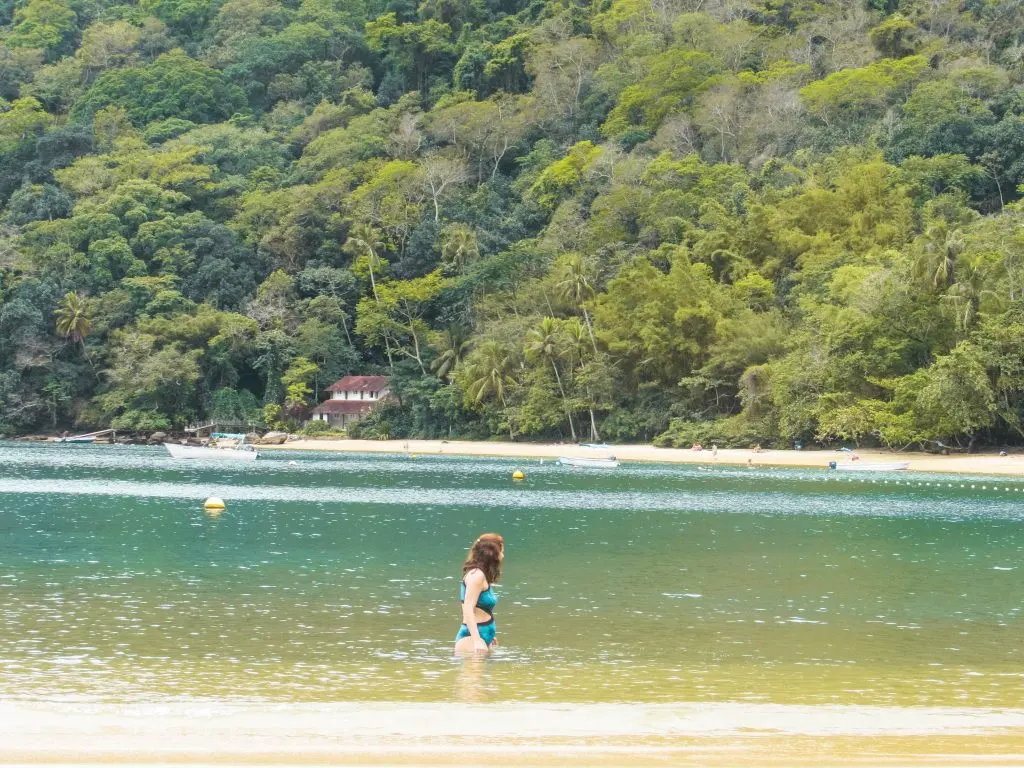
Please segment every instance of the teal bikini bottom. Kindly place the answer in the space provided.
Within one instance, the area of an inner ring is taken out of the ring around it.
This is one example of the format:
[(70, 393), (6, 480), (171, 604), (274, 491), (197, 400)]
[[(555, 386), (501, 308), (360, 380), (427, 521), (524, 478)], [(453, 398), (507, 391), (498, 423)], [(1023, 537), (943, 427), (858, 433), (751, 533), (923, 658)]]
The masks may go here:
[[(492, 617), (489, 621), (478, 623), (477, 626), (481, 639), (489, 646), (493, 643), (496, 633), (495, 621)], [(471, 634), (466, 624), (462, 624), (456, 638), (456, 642), (466, 637), (471, 637)]]

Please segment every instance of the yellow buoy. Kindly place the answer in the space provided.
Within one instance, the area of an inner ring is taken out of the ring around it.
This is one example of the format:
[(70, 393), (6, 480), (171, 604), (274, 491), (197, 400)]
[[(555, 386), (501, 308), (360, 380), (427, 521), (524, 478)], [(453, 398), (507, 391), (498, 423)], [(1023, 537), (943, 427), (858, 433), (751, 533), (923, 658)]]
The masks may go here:
[(204, 503), (204, 509), (209, 510), (225, 510), (225, 503), (220, 497), (209, 497)]
[(520, 470), (515, 470), (511, 478), (514, 480), (520, 481), (525, 479), (525, 474)]

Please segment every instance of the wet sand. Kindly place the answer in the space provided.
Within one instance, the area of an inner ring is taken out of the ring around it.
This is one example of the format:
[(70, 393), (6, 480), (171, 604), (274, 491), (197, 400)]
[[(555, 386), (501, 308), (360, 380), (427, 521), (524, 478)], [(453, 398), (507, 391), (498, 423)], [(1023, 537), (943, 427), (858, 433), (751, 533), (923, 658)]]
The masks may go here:
[[(719, 449), (715, 456), (710, 447), (702, 450), (660, 448), (649, 445), (613, 445), (606, 448), (585, 448), (570, 444), (420, 440), (322, 440), (302, 439), (279, 446), (261, 446), (260, 450), (276, 449), (398, 454), (486, 456), (531, 459), (556, 459), (561, 456), (597, 458), (613, 455), (621, 461), (712, 465), (713, 464), (818, 468), (826, 469), (831, 461), (848, 462), (852, 453), (833, 450), (779, 450)], [(947, 456), (922, 453), (857, 450), (858, 462), (865, 463), (910, 461), (910, 471), (989, 475), (1018, 475), (1024, 477), (1024, 454), (1003, 457), (996, 454), (953, 455)]]
[(76, 704), (0, 701), (0, 764), (109, 764), (410, 765), (443, 766), (491, 764), (503, 766), (660, 765), (886, 765), (1024, 765), (1024, 710), (926, 707), (800, 706), (729, 703), (670, 705), (611, 704), (551, 705), (517, 704), (286, 704), (183, 702), (136, 704)]

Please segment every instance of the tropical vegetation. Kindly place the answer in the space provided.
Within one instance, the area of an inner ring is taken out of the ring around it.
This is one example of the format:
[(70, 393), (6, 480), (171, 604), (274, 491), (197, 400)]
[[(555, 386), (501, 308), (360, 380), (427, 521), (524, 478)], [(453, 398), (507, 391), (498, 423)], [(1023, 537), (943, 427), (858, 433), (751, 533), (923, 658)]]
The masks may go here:
[(326, 385), (345, 374), (387, 373), (394, 397), (355, 430), (364, 435), (538, 439), (655, 440), (664, 445), (839, 442), (943, 448), (1024, 441), (1024, 7), (1011, 0), (818, 2), (811, 0), (422, 0), (13, 0), (0, 7), (0, 427), (7, 434), (61, 428), (167, 429), (214, 418), (297, 428)]

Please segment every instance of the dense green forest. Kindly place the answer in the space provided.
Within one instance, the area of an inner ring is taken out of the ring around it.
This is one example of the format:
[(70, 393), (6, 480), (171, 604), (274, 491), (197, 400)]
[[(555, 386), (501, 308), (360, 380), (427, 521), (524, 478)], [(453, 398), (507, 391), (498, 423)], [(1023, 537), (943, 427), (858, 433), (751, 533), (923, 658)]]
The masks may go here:
[(3, 0), (0, 7), (0, 431), (8, 434), (63, 428), (168, 429), (213, 417), (295, 429), (325, 386), (344, 374), (388, 373), (395, 398), (354, 430), (363, 436), (504, 437), (777, 444), (849, 441), (898, 447), (1014, 443), (1024, 438), (1024, 77), (1024, 6), (1013, 0), (868, 0), (868, 4), (782, 0), (337, 0)]

